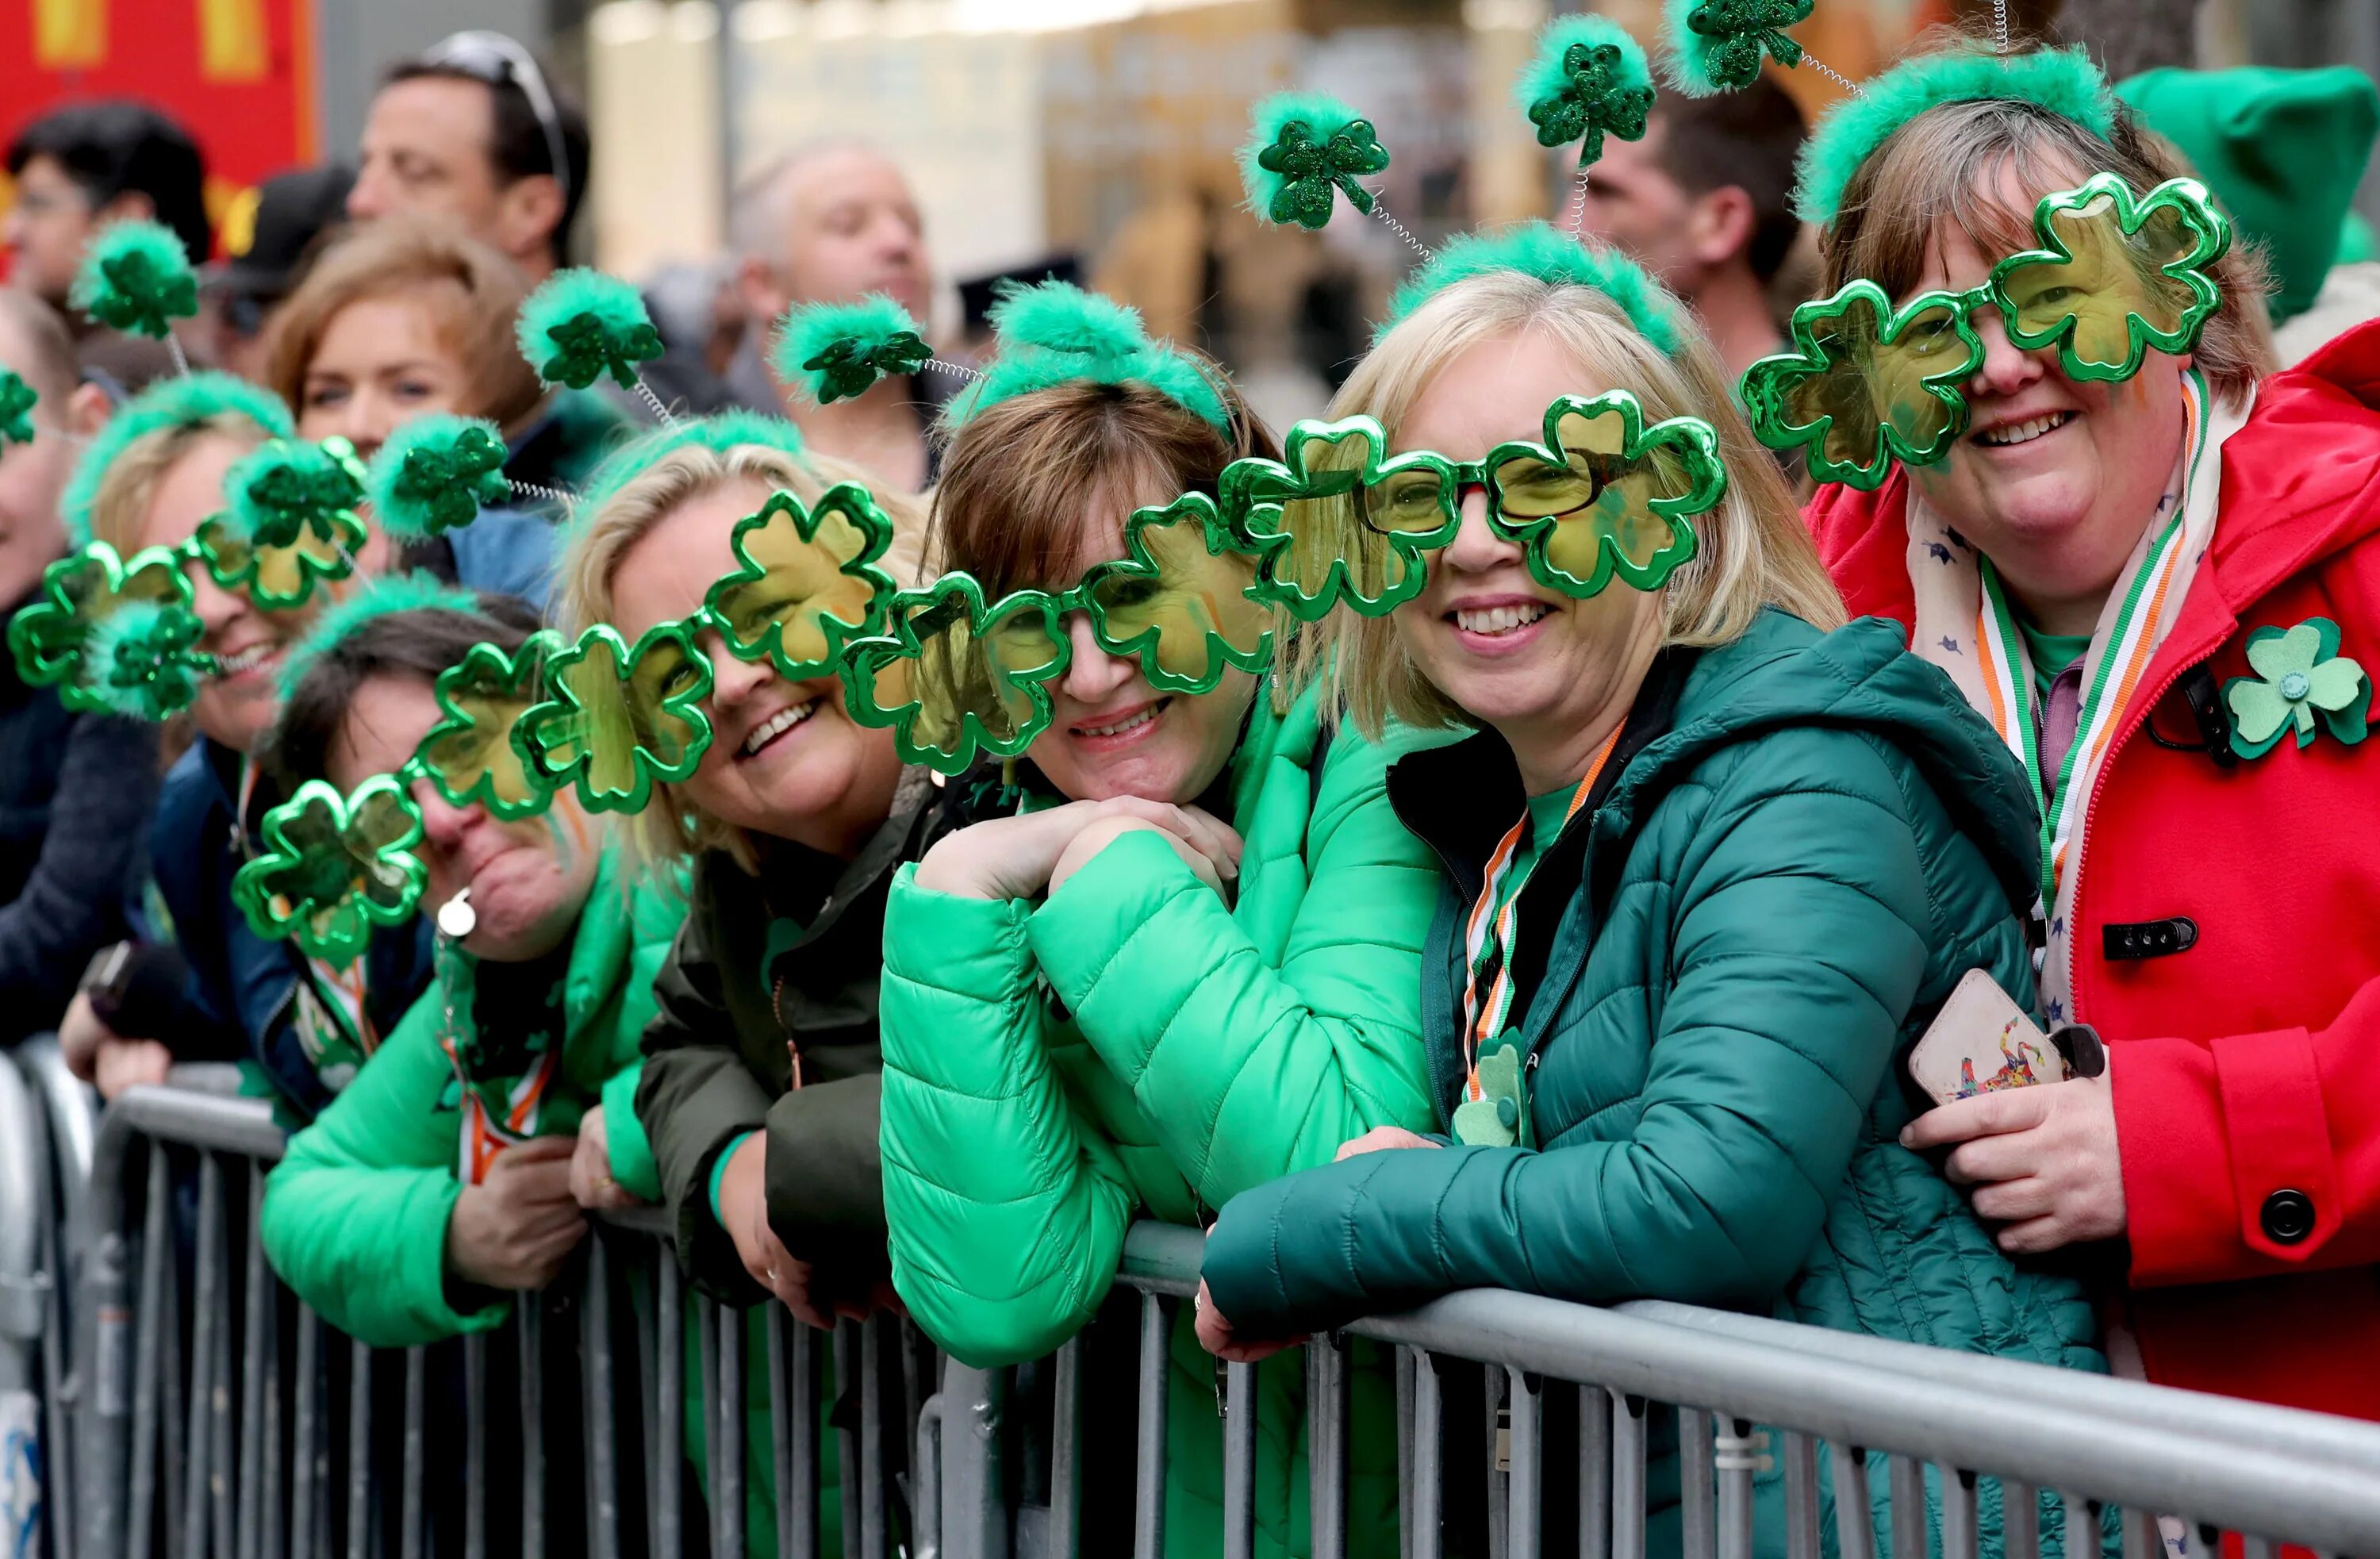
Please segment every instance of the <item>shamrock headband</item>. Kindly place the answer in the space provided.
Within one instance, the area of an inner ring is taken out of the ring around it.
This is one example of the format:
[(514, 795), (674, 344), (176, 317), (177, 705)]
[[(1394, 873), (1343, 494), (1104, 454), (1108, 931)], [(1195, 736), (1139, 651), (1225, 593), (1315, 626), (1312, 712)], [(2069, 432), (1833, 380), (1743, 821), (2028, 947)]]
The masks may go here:
[(591, 269), (571, 268), (556, 272), (524, 299), (516, 323), (516, 342), (523, 356), (544, 384), (584, 391), (607, 374), (620, 388), (635, 392), (660, 423), (676, 420), (638, 371), (638, 365), (662, 357), (665, 347), (637, 288), (623, 280)]
[(1006, 286), (988, 313), (999, 344), (994, 363), (944, 408), (944, 426), (955, 432), (991, 405), (1070, 383), (1142, 384), (1229, 436), (1232, 418), (1207, 371), (1190, 357), (1148, 336), (1135, 310), (1070, 284), (1050, 280), (1034, 286)]
[(1897, 305), (1875, 282), (1860, 279), (1793, 311), (1789, 351), (1756, 361), (1745, 372), (1741, 392), (1756, 436), (1773, 448), (1807, 447), (1809, 469), (1817, 480), (1873, 491), (1894, 462), (1920, 467), (1943, 458), (1969, 423), (1964, 384), (1983, 362), (1984, 347), (1970, 321), (1976, 308), (1995, 308), (2012, 344), (2022, 349), (2055, 348), (2063, 373), (2078, 381), (2121, 382), (2138, 373), (2150, 349), (2179, 355), (2192, 350), (2222, 298), (2211, 270), (2231, 243), (2231, 226), (2197, 180), (2177, 177), (2140, 196), (2117, 174), (2101, 173), (2076, 189), (2045, 196), (2034, 213), (2034, 247), (1999, 260), (1981, 285), (1963, 293), (1925, 292)]
[(650, 430), (606, 457), (571, 504), (571, 526), (577, 529), (609, 505), (625, 488), (674, 452), (698, 447), (722, 456), (737, 446), (755, 445), (775, 451), (797, 461), (803, 457), (804, 442), (798, 427), (788, 420), (743, 410), (733, 410), (700, 418), (681, 419)]
[(91, 542), (92, 509), (105, 474), (134, 443), (164, 427), (193, 427), (223, 415), (243, 418), (269, 437), (293, 437), (295, 430), (287, 408), (268, 391), (227, 374), (211, 371), (159, 380), (125, 403), (85, 447), (62, 495), (60, 508), (70, 537), (77, 545)]
[(1430, 298), (1451, 286), (1484, 274), (1512, 271), (1552, 286), (1577, 286), (1602, 294), (1618, 305), (1634, 329), (1665, 356), (1674, 355), (1693, 328), (1677, 300), (1642, 268), (1616, 251), (1586, 244), (1541, 222), (1529, 222), (1495, 233), (1460, 235), (1415, 272), (1394, 292), (1389, 312), (1374, 333), (1376, 345)]
[(173, 321), (198, 313), (197, 276), (180, 238), (165, 226), (152, 221), (122, 221), (104, 226), (89, 243), (68, 294), (69, 304), (105, 328), (161, 339), (169, 348), (180, 376), (189, 376), (190, 367), (172, 332)]

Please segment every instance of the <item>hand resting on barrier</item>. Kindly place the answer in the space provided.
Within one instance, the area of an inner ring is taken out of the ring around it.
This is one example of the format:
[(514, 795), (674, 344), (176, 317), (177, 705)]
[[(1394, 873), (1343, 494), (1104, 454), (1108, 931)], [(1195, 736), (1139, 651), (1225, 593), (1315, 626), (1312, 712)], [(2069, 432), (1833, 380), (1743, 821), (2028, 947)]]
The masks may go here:
[(174, 1061), (172, 1051), (159, 1041), (119, 1036), (94, 1012), (88, 993), (77, 993), (58, 1027), (61, 1051), (68, 1069), (78, 1078), (94, 1083), (103, 1099), (112, 1100), (132, 1086), (163, 1084)]
[(832, 1293), (811, 1264), (793, 1257), (771, 1226), (766, 1212), (765, 1172), (766, 1132), (756, 1132), (736, 1148), (721, 1177), (717, 1200), (721, 1224), (732, 1240), (748, 1274), (806, 1324), (821, 1331), (832, 1331), (838, 1316), (862, 1321), (877, 1311), (902, 1309), (889, 1280), (875, 1282), (867, 1296)]
[(497, 1291), (540, 1290), (553, 1280), (589, 1226), (571, 1189), (571, 1166), (577, 1141), (574, 1137), (543, 1137), (508, 1148), (497, 1155), (484, 1181), (463, 1188), (448, 1221), (445, 1237), (445, 1267), (451, 1278)]
[(594, 1212), (639, 1204), (639, 1199), (628, 1192), (612, 1174), (608, 1128), (601, 1103), (582, 1115), (577, 1139), (577, 1148), (570, 1163), (569, 1184), (573, 1197), (579, 1206)]

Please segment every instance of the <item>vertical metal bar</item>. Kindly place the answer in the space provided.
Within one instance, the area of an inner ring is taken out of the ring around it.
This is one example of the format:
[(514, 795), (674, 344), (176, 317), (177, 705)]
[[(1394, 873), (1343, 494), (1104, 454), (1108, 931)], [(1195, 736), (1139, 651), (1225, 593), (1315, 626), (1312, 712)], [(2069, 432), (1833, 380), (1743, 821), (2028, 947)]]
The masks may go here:
[(1787, 1559), (1819, 1559), (1822, 1550), (1820, 1525), (1821, 1502), (1815, 1443), (1809, 1435), (1797, 1431), (1784, 1431), (1783, 1460), (1786, 1502)]
[(653, 1464), (657, 1477), (651, 1493), (654, 1508), (655, 1551), (660, 1559), (680, 1559), (684, 1550), (683, 1501), (685, 1446), (685, 1404), (683, 1382), (685, 1346), (681, 1276), (674, 1256), (664, 1248), (657, 1263), (657, 1316), (655, 1354), (658, 1380), (657, 1447)]
[(1311, 1365), (1308, 1408), (1309, 1492), (1313, 1559), (1344, 1559), (1347, 1539), (1347, 1419), (1349, 1395), (1346, 1345), (1342, 1335), (1330, 1334), (1317, 1336), (1305, 1346)]
[(1165, 1512), (1164, 1508), (1167, 1448), (1166, 1391), (1168, 1360), (1168, 1319), (1165, 1303), (1159, 1295), (1143, 1293), (1138, 1366), (1137, 1458), (1135, 1502), (1135, 1559), (1164, 1559)]
[(130, 1553), (146, 1556), (152, 1550), (157, 1480), (160, 1378), (164, 1364), (163, 1334), (178, 1328), (178, 1316), (170, 1305), (167, 1269), (171, 1257), (171, 1239), (167, 1221), (168, 1188), (163, 1149), (151, 1149), (148, 1193), (136, 1314), (136, 1357), (133, 1395), (128, 1509), (127, 1515)]
[(292, 1559), (315, 1559), (315, 1504), (322, 1495), (316, 1460), (316, 1442), (321, 1409), (322, 1326), (318, 1314), (302, 1301), (298, 1307), (293, 1443), (294, 1467), (289, 1523)]
[(582, 1400), (588, 1431), (585, 1476), (589, 1529), (587, 1537), (591, 1559), (620, 1559), (616, 1402), (609, 1241), (600, 1227), (590, 1232), (580, 1314), (584, 1390)]
[(859, 1463), (861, 1495), (859, 1513), (863, 1559), (883, 1559), (888, 1551), (887, 1514), (889, 1507), (889, 1492), (883, 1461), (882, 1384), (880, 1370), (883, 1337), (880, 1320), (873, 1315), (859, 1324), (860, 1434), (861, 1443)]
[(1832, 1441), (1828, 1443), (1829, 1467), (1836, 1501), (1836, 1536), (1840, 1559), (1875, 1559), (1875, 1541), (1865, 1450)]
[(1754, 1541), (1754, 1476), (1766, 1461), (1758, 1453), (1762, 1442), (1754, 1425), (1741, 1419), (1725, 1421), (1726, 1435), (1718, 1443), (1715, 1465), (1718, 1480), (1718, 1544), (1722, 1559), (1752, 1559)]
[[(2276, 1559), (2275, 1545), (2270, 1540), (2252, 1537), (2242, 1537), (2242, 1559)], [(2072, 1552), (2070, 1544), (2069, 1552)]]
[(1232, 1362), (1225, 1367), (1223, 1495), (1223, 1559), (1253, 1559), (1255, 1548), (1254, 1483), (1258, 1410), (1254, 1365)]
[(523, 1559), (543, 1559), (546, 1543), (546, 1452), (545, 1448), (543, 1296), (540, 1292), (525, 1292), (515, 1297), (519, 1390), (521, 1504), (520, 1542)]
[(2040, 1559), (2038, 1492), (2032, 1485), (2004, 1479), (2000, 1483), (2003, 1549), (2007, 1559)]
[(913, 1468), (913, 1552), (917, 1559), (946, 1559), (944, 1521), (946, 1504), (942, 1487), (944, 1420), (950, 1388), (946, 1387), (924, 1403), (912, 1440)]
[(1890, 1515), (1890, 1539), (1893, 1559), (1928, 1559), (1928, 1539), (1924, 1467), (1911, 1456), (1896, 1454), (1889, 1458)]
[[(258, 1559), (281, 1559), (285, 1551), (283, 1495), (284, 1461), (282, 1434), (284, 1401), (281, 1335), (282, 1287), (268, 1267), (262, 1272), (266, 1293), (266, 1321), (262, 1344), (264, 1355), (263, 1419), (261, 1436), (263, 1450), (262, 1486), (260, 1494), (261, 1527), (257, 1552)], [(259, 1163), (253, 1166), (254, 1177), (261, 1189), (266, 1166)]]
[(257, 1559), (261, 1533), (259, 1501), (262, 1486), (263, 1378), (260, 1365), (264, 1349), (265, 1299), (269, 1279), (264, 1261), (260, 1224), (263, 1176), (261, 1164), (249, 1163), (248, 1222), (243, 1285), (243, 1331), (240, 1354), (241, 1394), (236, 1510), (236, 1553), (239, 1559)]
[(1542, 1544), (1543, 1425), (1542, 1420), (1543, 1378), (1528, 1371), (1508, 1370), (1512, 1418), (1509, 1485), (1508, 1553), (1512, 1559), (1538, 1559)]
[(1393, 1351), (1396, 1398), (1399, 1559), (1411, 1559), (1413, 1514), (1413, 1418), (1414, 1366), (1411, 1349), (1399, 1346)]
[(212, 1370), (211, 1410), (212, 1419), (207, 1462), (213, 1552), (220, 1559), (236, 1554), (235, 1481), (237, 1475), (232, 1383), (237, 1367), (233, 1329), (228, 1321), (231, 1310), (228, 1212), (218, 1197), (219, 1241), (222, 1247), (217, 1273), (220, 1296), (216, 1302), (225, 1318), (213, 1330), (215, 1358)]
[(486, 1445), (488, 1363), (486, 1333), (472, 1333), (464, 1339), (466, 1390), (466, 1506), (465, 1559), (485, 1559), (487, 1553), (487, 1509), (488, 1460)]
[(1941, 1469), (1942, 1499), (1940, 1522), (1943, 1559), (1977, 1559), (1978, 1545), (1976, 1477), (1973, 1472), (1946, 1467)]
[(1508, 1559), (1508, 1478), (1504, 1452), (1505, 1379), (1502, 1370), (1487, 1367), (1480, 1371), (1483, 1385), (1485, 1436), (1484, 1453), (1485, 1484), (1487, 1492), (1488, 1559)]
[(741, 1559), (746, 1548), (746, 1424), (744, 1402), (747, 1312), (720, 1306), (717, 1326), (717, 1391), (721, 1433), (711, 1458), (719, 1543), (713, 1549), (713, 1559)]
[(221, 1168), (212, 1153), (200, 1154), (200, 1196), (193, 1288), (193, 1325), (188, 1429), (185, 1443), (188, 1464), (184, 1478), (180, 1543), (175, 1551), (179, 1559), (206, 1559), (208, 1549), (207, 1510), (209, 1448), (212, 1421), (212, 1371), (216, 1358), (213, 1338), (220, 1322), (220, 1292), (223, 1236)]
[(1613, 1559), (1645, 1559), (1646, 1501), (1646, 1400), (1627, 1393), (1620, 1397), (1612, 1419)]
[[(412, 1497), (410, 1492), (421, 1488), (425, 1474), (427, 1357), (426, 1348), (416, 1346), (406, 1349), (401, 1455), (403, 1484), (407, 1495), (401, 1502), (401, 1553), (404, 1559), (420, 1559), (423, 1550), (422, 1501)], [(368, 1514), (369, 1481), (360, 1487), (358, 1510)], [(368, 1362), (370, 1355), (358, 1356)]]
[[(159, 1456), (164, 1508), (160, 1523), (169, 1543), (181, 1529), (189, 1469), (188, 1379), (182, 1335), (183, 1284), (170, 1218), (174, 1194), (169, 1184), (170, 1161), (163, 1144), (152, 1143), (150, 1150), (155, 1195), (166, 1212), (161, 1215), (159, 1237), (164, 1246), (162, 1321), (159, 1334)], [(102, 1552), (86, 1543), (86, 1553)]]
[(2125, 1559), (2160, 1559), (2164, 1552), (2162, 1534), (2157, 1517), (2153, 1513), (2127, 1506), (2122, 1512), (2122, 1541)]
[(1600, 1386), (1583, 1384), (1576, 1389), (1579, 1432), (1578, 1497), (1579, 1503), (1579, 1553), (1582, 1559), (1608, 1559), (1611, 1541), (1611, 1395)]
[[(857, 1470), (860, 1466), (859, 1437), (847, 1421), (838, 1427), (839, 1473), (838, 1497), (842, 1511), (842, 1538), (844, 1559), (860, 1559), (862, 1534), (856, 1487)], [(852, 1391), (852, 1383), (859, 1378), (860, 1327), (855, 1321), (838, 1321), (834, 1334), (834, 1380), (837, 1395)]]
[(944, 1361), (941, 1388), (917, 1438), (920, 1455), (930, 1454), (935, 1473), (930, 1490), (920, 1484), (920, 1504), (931, 1504), (925, 1495), (939, 1495), (937, 1529), (944, 1559), (1009, 1559), (1014, 1535), (1005, 1493), (1008, 1482), (1003, 1464), (1002, 1427), (1005, 1413), (1008, 1371), (974, 1370), (951, 1359)]
[(1442, 1382), (1435, 1358), (1425, 1350), (1414, 1349), (1414, 1407), (1410, 1436), (1414, 1446), (1412, 1514), (1408, 1559), (1440, 1559), (1443, 1543)]
[(719, 1451), (721, 1439), (718, 1385), (718, 1339), (722, 1304), (706, 1295), (697, 1295), (694, 1300), (696, 1309), (698, 1383), (703, 1453), (706, 1468), (704, 1496), (707, 1518), (708, 1545), (715, 1555), (720, 1547), (721, 1535), (718, 1491), (721, 1470)]
[[(1055, 1358), (1052, 1412), (1053, 1428), (1046, 1550), (1048, 1559), (1077, 1559), (1080, 1543), (1080, 1496), (1082, 1481), (1082, 1366), (1084, 1345), (1079, 1334), (1062, 1345)], [(1227, 1457), (1227, 1506), (1229, 1510)]]
[(777, 1552), (781, 1559), (795, 1546), (795, 1511), (793, 1468), (792, 1421), (801, 1398), (790, 1387), (788, 1330), (791, 1314), (781, 1305), (764, 1305), (764, 1338), (769, 1404), (774, 1516)]
[[(346, 1462), (348, 1559), (370, 1559), (371, 1455), (371, 1427), (373, 1419), (373, 1354), (361, 1341), (350, 1339)], [(408, 1531), (417, 1520), (419, 1501), (409, 1497), (419, 1473), (413, 1440), (419, 1425), (412, 1418), (411, 1382), (408, 1377), (407, 1466), (407, 1497), (401, 1502)], [(409, 1537), (406, 1546), (407, 1559), (414, 1559), (419, 1551)]]
[(1717, 1548), (1713, 1510), (1713, 1419), (1707, 1411), (1680, 1407), (1677, 1411), (1681, 1470), (1681, 1507), (1682, 1551), (1688, 1559), (1713, 1559)]
[(792, 1408), (787, 1458), (792, 1475), (789, 1491), (781, 1494), (781, 1502), (790, 1505), (795, 1517), (790, 1542), (781, 1537), (778, 1559), (819, 1559), (821, 1493), (820, 1427), (821, 1413), (820, 1334), (811, 1327), (792, 1322), (787, 1314), (791, 1378), (778, 1377), (776, 1392), (790, 1397)]

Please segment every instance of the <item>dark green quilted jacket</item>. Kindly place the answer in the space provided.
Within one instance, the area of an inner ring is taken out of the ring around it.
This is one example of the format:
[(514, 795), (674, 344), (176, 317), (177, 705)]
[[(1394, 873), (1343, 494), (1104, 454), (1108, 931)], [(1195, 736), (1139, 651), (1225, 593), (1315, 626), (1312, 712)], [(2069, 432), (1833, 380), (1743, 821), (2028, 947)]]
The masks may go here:
[[(2024, 1005), (2034, 999), (2021, 907), (2032, 899), (2034, 814), (2013, 761), (1938, 671), (1908, 653), (1894, 626), (1867, 619), (1827, 635), (1775, 611), (1731, 646), (1667, 652), (1655, 665), (1591, 811), (1540, 864), (1525, 893), (1519, 1025), (1536, 1149), (1461, 1147), (1373, 1153), (1287, 1177), (1234, 1198), (1208, 1239), (1204, 1273), (1224, 1316), (1253, 1335), (1310, 1331), (1470, 1286), (1497, 1286), (1595, 1304), (1651, 1297), (1749, 1310), (1876, 1335), (2091, 1370), (2105, 1369), (2080, 1284), (2014, 1267), (1930, 1163), (1898, 1146), (1897, 1132), (1925, 1102), (1906, 1083), (1900, 1061), (1961, 974), (1981, 966)], [(1486, 734), (1400, 760), (1390, 786), (1400, 816), (1438, 850), (1447, 878), (1424, 962), (1423, 1024), (1442, 1123), (1459, 1085), (1463, 920), (1494, 842), (1524, 803), (1510, 749)], [(1986, 1484), (1985, 1552), (1998, 1544), (1997, 1493)], [(1781, 1547), (1781, 1502), (1771, 1499), (1763, 1548)], [(2045, 1541), (2059, 1536), (2056, 1510), (2044, 1508)]]

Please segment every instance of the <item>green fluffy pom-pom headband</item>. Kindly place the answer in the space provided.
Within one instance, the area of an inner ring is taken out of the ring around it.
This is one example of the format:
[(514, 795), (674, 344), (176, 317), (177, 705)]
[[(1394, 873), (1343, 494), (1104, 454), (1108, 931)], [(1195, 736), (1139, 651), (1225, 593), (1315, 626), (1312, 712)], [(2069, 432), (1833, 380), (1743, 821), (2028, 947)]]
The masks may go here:
[(1674, 356), (1692, 329), (1679, 302), (1643, 269), (1615, 251), (1587, 246), (1542, 222), (1530, 222), (1500, 232), (1465, 234), (1451, 240), (1395, 291), (1389, 314), (1374, 333), (1376, 344), (1439, 293), (1475, 277), (1503, 272), (1516, 273), (1550, 285), (1582, 286), (1604, 295), (1617, 304), (1638, 333), (1665, 356)]
[(739, 446), (752, 445), (774, 451), (799, 462), (805, 446), (799, 428), (788, 420), (745, 410), (732, 410), (654, 428), (609, 455), (596, 469), (571, 505), (570, 528), (580, 529), (631, 483), (672, 453), (695, 447), (721, 455)]
[(1514, 101), (1536, 128), (1537, 142), (1549, 148), (1579, 143), (1581, 168), (1601, 157), (1607, 134), (1632, 140), (1643, 138), (1655, 95), (1648, 59), (1641, 46), (1617, 23), (1597, 14), (1558, 17), (1543, 30), (1530, 62), (1514, 83)]
[(499, 429), (492, 421), (432, 413), (414, 420), (393, 432), (372, 457), (364, 481), (365, 494), (382, 530), (403, 541), (425, 541), (473, 521), (484, 506), (504, 505), (512, 494), (503, 469), (508, 452)]
[(138, 440), (163, 428), (193, 427), (218, 417), (241, 418), (268, 437), (293, 437), (295, 430), (288, 408), (269, 391), (227, 374), (212, 371), (160, 380), (123, 405), (84, 449), (60, 501), (60, 510), (74, 545), (80, 547), (92, 540), (91, 517), (96, 496), (108, 470)]
[(2104, 141), (2112, 138), (2121, 108), (2105, 78), (2080, 47), (2007, 55), (1973, 47), (1909, 58), (1864, 84), (1862, 95), (1843, 101), (1823, 116), (1797, 158), (1794, 208), (1803, 219), (1823, 226), (1833, 223), (1853, 175), (1899, 129), (1928, 110), (1952, 103), (1993, 101), (2021, 102), (2075, 123)]
[(861, 395), (881, 379), (914, 374), (926, 365), (932, 355), (917, 322), (896, 302), (882, 294), (871, 294), (854, 303), (817, 303), (795, 308), (783, 316), (771, 361), (779, 382), (791, 385), (820, 405)]
[(1377, 199), (1357, 178), (1387, 170), (1390, 159), (1370, 123), (1342, 101), (1318, 92), (1293, 91), (1277, 94), (1257, 104), (1251, 116), (1251, 137), (1241, 149), (1239, 162), (1249, 209), (1265, 222), (1319, 229), (1329, 224), (1336, 197), (1343, 196), (1360, 213), (1371, 214)]
[(985, 375), (945, 407), (944, 424), (954, 432), (994, 404), (1071, 383), (1139, 384), (1152, 390), (1228, 435), (1232, 421), (1220, 392), (1198, 361), (1148, 336), (1135, 310), (1066, 283), (1054, 281), (1007, 288), (989, 312), (1001, 351)]
[(544, 383), (583, 390), (607, 373), (625, 390), (640, 385), (636, 365), (662, 357), (664, 347), (636, 287), (619, 278), (590, 269), (565, 269), (546, 279), (522, 304), (516, 323), (516, 340), (523, 356)]
[(398, 613), (434, 608), (476, 615), (481, 611), (478, 596), (468, 589), (445, 583), (425, 569), (407, 575), (387, 575), (367, 582), (366, 587), (331, 604), (316, 619), (285, 660), (279, 680), (281, 698), (289, 700), (310, 666), (371, 621)]
[(120, 221), (104, 227), (91, 240), (69, 290), (69, 304), (104, 327), (163, 340), (171, 335), (172, 321), (198, 313), (197, 277), (180, 238), (160, 224), (148, 221)]

